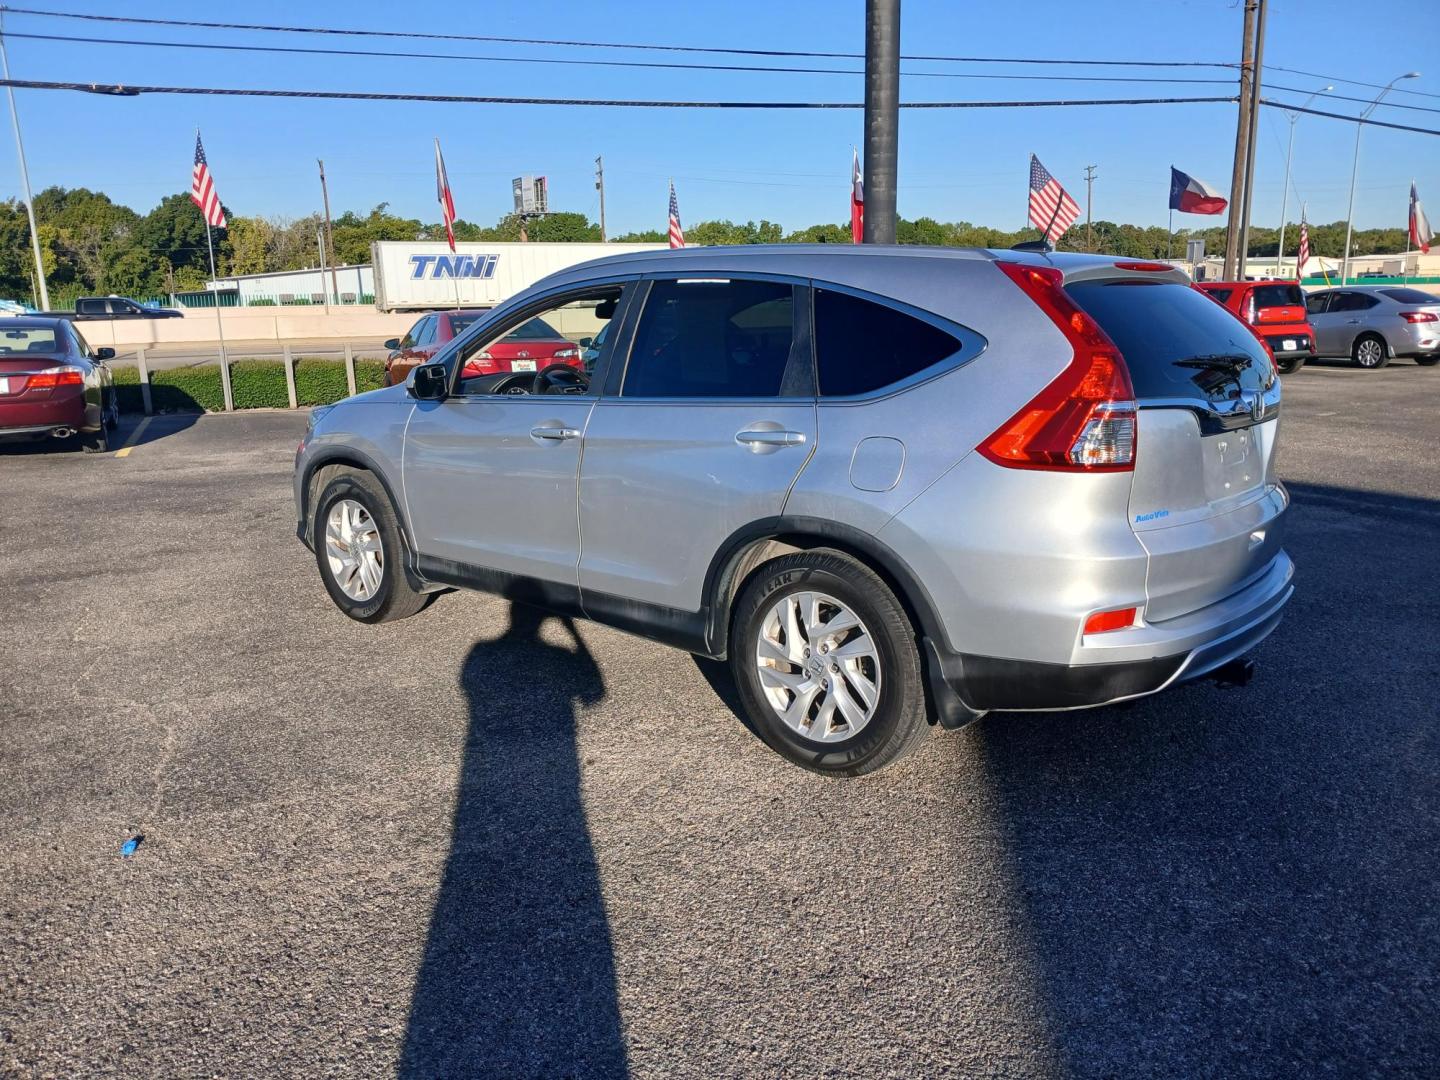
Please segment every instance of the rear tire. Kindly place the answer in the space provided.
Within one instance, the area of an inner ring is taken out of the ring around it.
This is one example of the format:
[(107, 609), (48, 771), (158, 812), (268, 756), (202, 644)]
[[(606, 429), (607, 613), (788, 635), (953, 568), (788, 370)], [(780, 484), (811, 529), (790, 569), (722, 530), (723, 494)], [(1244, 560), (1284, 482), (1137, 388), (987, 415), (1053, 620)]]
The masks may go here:
[(394, 509), (385, 490), (372, 473), (347, 469), (329, 481), (314, 503), (308, 525), (321, 577), (335, 605), (350, 618), (367, 623), (391, 622), (417, 613), (427, 605), (432, 595), (414, 589), (405, 570), (407, 549)]
[(99, 429), (93, 432), (82, 432), (77, 436), (82, 453), (91, 454), (98, 454), (107, 453), (111, 448), (110, 431), (108, 426), (102, 418), (102, 423)]
[(1359, 367), (1372, 370), (1377, 370), (1386, 366), (1390, 359), (1388, 348), (1382, 338), (1373, 334), (1365, 334), (1356, 339), (1352, 347), (1352, 358)]
[(887, 766), (915, 747), (928, 728), (926, 698), (915, 631), (904, 608), (883, 580), (868, 567), (838, 551), (820, 549), (774, 559), (754, 571), (737, 600), (730, 639), (730, 665), (745, 713), (766, 744), (793, 763), (814, 772), (834, 776), (859, 776)]
[(1277, 361), (1277, 370), (1282, 375), (1288, 375), (1293, 374), (1298, 371), (1304, 366), (1306, 358), (1304, 356), (1291, 358), (1283, 361)]

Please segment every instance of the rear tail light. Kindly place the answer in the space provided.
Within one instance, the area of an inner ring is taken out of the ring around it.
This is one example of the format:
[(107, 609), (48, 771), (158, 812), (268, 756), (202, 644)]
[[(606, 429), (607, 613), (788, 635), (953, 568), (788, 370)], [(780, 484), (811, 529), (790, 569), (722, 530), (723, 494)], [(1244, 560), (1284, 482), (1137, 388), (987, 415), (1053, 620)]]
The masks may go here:
[(1136, 404), (1129, 374), (1119, 350), (1093, 319), (1076, 305), (1061, 287), (1063, 276), (1059, 270), (1001, 262), (997, 264), (1056, 324), (1073, 348), (1072, 362), (1049, 384), (977, 448), (989, 460), (1005, 467), (1081, 471), (1125, 471), (1133, 469), (1136, 445)]
[(1245, 319), (1249, 324), (1254, 325), (1258, 323), (1258, 311), (1253, 291), (1247, 298), (1245, 309)]
[(1428, 323), (1440, 321), (1440, 318), (1434, 312), (1401, 312), (1400, 317), (1409, 323)]
[(553, 358), (557, 360), (578, 358), (579, 354), (578, 348), (574, 347), (559, 349), (553, 354)]
[(1084, 623), (1083, 634), (1087, 635), (1129, 628), (1135, 625), (1138, 610), (1135, 606), (1127, 608), (1098, 612), (1089, 616)]
[(79, 386), (84, 384), (84, 370), (78, 366), (65, 365), (48, 368), (30, 375), (27, 384), (27, 389), (51, 389), (63, 386)]

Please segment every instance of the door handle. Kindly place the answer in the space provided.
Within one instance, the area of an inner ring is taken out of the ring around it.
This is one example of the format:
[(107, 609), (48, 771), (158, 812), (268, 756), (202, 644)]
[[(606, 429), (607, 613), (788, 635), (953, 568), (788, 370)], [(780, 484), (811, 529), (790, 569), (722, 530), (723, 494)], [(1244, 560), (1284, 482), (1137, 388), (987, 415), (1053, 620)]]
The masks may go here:
[(782, 447), (805, 444), (806, 439), (805, 433), (789, 430), (747, 430), (737, 432), (735, 438), (738, 443), (754, 447)]
[(534, 438), (552, 441), (562, 441), (577, 438), (582, 434), (578, 429), (560, 427), (545, 427), (541, 426), (532, 428), (531, 434)]

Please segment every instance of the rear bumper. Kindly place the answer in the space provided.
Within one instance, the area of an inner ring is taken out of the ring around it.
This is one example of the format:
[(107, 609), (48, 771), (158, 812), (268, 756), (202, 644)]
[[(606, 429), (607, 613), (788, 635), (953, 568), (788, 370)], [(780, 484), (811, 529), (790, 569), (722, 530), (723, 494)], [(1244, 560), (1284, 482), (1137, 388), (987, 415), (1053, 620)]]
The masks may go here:
[[(1306, 329), (1292, 333), (1265, 333), (1264, 339), (1277, 359), (1308, 358), (1315, 356), (1312, 336)], [(1288, 349), (1284, 347), (1287, 340), (1293, 346)]]
[[(27, 394), (18, 395), (0, 405), (0, 438), (26, 438), (46, 435), (54, 429), (65, 427), (81, 430), (92, 430), (99, 426), (88, 422), (87, 400), (84, 387), (65, 387), (63, 396), (55, 393), (35, 401)], [(99, 410), (95, 409), (95, 418), (99, 418)]]
[(925, 644), (928, 673), (942, 720), (946, 723), (946, 699), (957, 698), (962, 712), (1062, 710), (1095, 707), (1156, 693), (1180, 682), (1201, 678), (1253, 649), (1276, 628), (1293, 593), (1293, 563), (1282, 550), (1264, 571), (1238, 592), (1203, 609), (1149, 627), (1155, 640), (1155, 655), (1116, 662), (1069, 665), (950, 653), (927, 637)]

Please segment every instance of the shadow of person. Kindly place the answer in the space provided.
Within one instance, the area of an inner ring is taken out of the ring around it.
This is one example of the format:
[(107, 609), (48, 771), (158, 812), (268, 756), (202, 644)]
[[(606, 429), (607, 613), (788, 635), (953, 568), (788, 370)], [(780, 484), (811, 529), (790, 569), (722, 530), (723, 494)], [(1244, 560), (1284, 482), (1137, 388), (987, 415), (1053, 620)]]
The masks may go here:
[(473, 646), (460, 673), (471, 716), (457, 792), (451, 849), (431, 919), (424, 957), (415, 985), (398, 1073), (405, 1077), (606, 1077), (627, 1075), (611, 943), (596, 863), (580, 797), (574, 709), (601, 700), (605, 687), (595, 661), (569, 619), (557, 619), (570, 647), (546, 639), (541, 630), (552, 616), (515, 603), (505, 635)]

